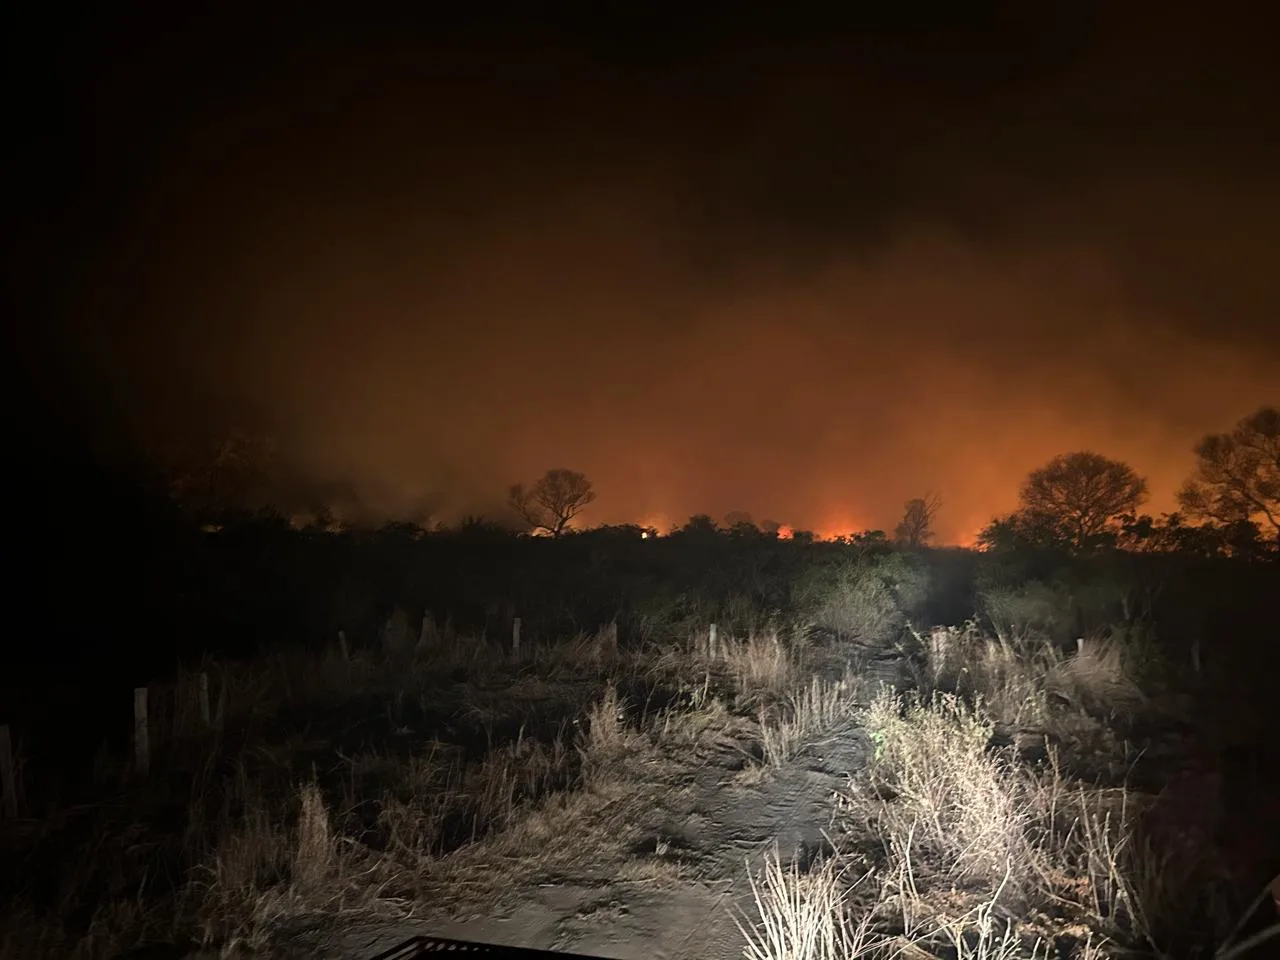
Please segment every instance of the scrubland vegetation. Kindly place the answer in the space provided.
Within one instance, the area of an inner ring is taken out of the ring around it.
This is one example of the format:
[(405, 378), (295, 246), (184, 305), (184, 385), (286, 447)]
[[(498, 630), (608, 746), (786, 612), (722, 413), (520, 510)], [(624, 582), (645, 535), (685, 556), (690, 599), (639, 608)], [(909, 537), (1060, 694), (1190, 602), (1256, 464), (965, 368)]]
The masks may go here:
[[(788, 775), (822, 741), (860, 742), (867, 761), (843, 772), (817, 856), (779, 849), (738, 869), (753, 906), (735, 913), (752, 958), (1238, 957), (1275, 946), (1276, 914), (1267, 885), (1280, 869), (1280, 786), (1276, 783), (1274, 678), (1280, 675), (1280, 562), (1260, 531), (1128, 516), (1047, 536), (1043, 517), (1026, 513), (992, 523), (982, 551), (926, 547), (927, 537), (782, 538), (741, 521), (726, 531), (704, 517), (659, 538), (629, 526), (524, 538), (476, 521), (457, 529), (301, 530), (261, 517), (206, 532), (160, 512), (134, 538), (155, 551), (134, 571), (148, 586), (130, 634), (104, 639), (86, 620), (81, 647), (7, 685), (21, 776), (21, 817), (4, 824), (0, 958), (115, 957), (144, 944), (201, 944), (229, 955), (281, 955), (300, 924), (491, 913), (526, 889), (569, 881), (674, 889), (715, 874), (715, 859), (665, 828), (698, 790), (743, 791)], [(209, 677), (209, 723), (182, 696), (154, 698), (155, 759), (146, 778), (130, 767), (128, 695), (137, 684), (185, 690), (199, 672)], [(513, 618), (521, 618), (521, 646), (512, 649)]]
[[(1121, 948), (1183, 956), (1225, 944), (1266, 881), (1265, 864), (1233, 861), (1230, 831), (1249, 826), (1226, 811), (1224, 756), (1270, 729), (1244, 712), (1215, 709), (1233, 691), (1237, 704), (1277, 658), (1264, 628), (1279, 570), (1269, 561), (1118, 552), (1058, 559), (1050, 577), (1029, 577), (1049, 556), (896, 549), (880, 538), (821, 544), (694, 528), (649, 541), (628, 530), (595, 531), (555, 540), (515, 540), (483, 530), (441, 535), (325, 534), (271, 526), (207, 535), (203, 549), (237, 567), (236, 537), (294, 556), (348, 550), (343, 577), (319, 597), (371, 599), (357, 614), (327, 608), (326, 643), (265, 646), (256, 656), (209, 655), (182, 668), (210, 675), (212, 730), (190, 712), (163, 717), (167, 733), (150, 778), (131, 777), (126, 739), (105, 746), (78, 779), (62, 779), (57, 796), (30, 750), (24, 818), (8, 829), (5, 956), (109, 956), (142, 942), (202, 941), (229, 951), (265, 950), (296, 920), (491, 910), (514, 890), (571, 875), (678, 885), (699, 870), (669, 839), (647, 832), (648, 813), (719, 748), (736, 752), (739, 784), (776, 775), (808, 742), (833, 730), (868, 740), (871, 760), (832, 801), (829, 857), (801, 870), (784, 850), (754, 879), (761, 916), (742, 917), (757, 956), (1120, 956)], [(506, 556), (513, 575), (507, 610), (522, 616), (523, 651), (512, 657), (509, 620), (469, 600), (464, 578)], [(364, 563), (375, 577), (397, 572), (402, 592), (385, 615), (357, 579)], [(445, 619), (403, 611), (429, 608), (413, 585), (458, 596)], [(414, 560), (447, 556), (457, 581), (440, 587)], [(1212, 616), (1225, 627), (1194, 666), (1193, 647)], [(964, 609), (978, 612), (958, 626), (923, 627)], [(223, 617), (261, 615), (223, 596)], [(711, 658), (706, 627), (715, 622), (721, 643)]]

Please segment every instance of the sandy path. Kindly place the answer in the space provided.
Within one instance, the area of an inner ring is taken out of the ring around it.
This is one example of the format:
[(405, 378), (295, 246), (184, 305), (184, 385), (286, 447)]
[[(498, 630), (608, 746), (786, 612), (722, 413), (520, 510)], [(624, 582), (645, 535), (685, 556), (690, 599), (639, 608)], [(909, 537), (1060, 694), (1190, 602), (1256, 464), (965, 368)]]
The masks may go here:
[(363, 925), (335, 930), (328, 924), (296, 932), (288, 939), (304, 955), (322, 960), (364, 960), (416, 934), (571, 952), (621, 960), (714, 960), (742, 957), (744, 941), (730, 913), (735, 906), (751, 916), (753, 908), (745, 869), (748, 859), (755, 867), (776, 841), (784, 859), (809, 856), (822, 848), (835, 792), (848, 774), (866, 763), (866, 740), (851, 726), (809, 746), (784, 767), (752, 786), (734, 779), (732, 750), (725, 750), (723, 765), (712, 759), (697, 771), (694, 788), (680, 809), (655, 812), (654, 831), (683, 840), (697, 879), (663, 889), (636, 882), (576, 884), (569, 882), (520, 891), (501, 915), (436, 921)]

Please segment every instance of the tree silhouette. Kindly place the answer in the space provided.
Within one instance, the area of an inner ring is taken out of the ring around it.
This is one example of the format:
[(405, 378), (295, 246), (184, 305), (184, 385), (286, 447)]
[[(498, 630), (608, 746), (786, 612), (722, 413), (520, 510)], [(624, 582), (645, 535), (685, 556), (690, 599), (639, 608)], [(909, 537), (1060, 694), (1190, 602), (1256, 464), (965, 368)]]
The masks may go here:
[(725, 529), (736, 535), (743, 536), (760, 532), (759, 526), (755, 526), (755, 519), (744, 509), (731, 509), (720, 523)]
[(711, 516), (706, 514), (695, 514), (690, 517), (683, 526), (678, 529), (677, 533), (698, 537), (715, 537), (719, 531), (717, 524)]
[(515, 483), (509, 490), (509, 504), (518, 517), (533, 531), (541, 530), (554, 537), (560, 537), (583, 508), (595, 500), (596, 495), (589, 480), (584, 474), (566, 469), (559, 468), (549, 470), (530, 487)]
[(1021, 509), (1009, 515), (994, 518), (977, 536), (978, 546), (984, 551), (1007, 552), (1057, 546), (1062, 542), (1061, 533), (1052, 522), (1041, 516), (1034, 516)]
[(1231, 433), (1206, 435), (1194, 448), (1197, 459), (1195, 471), (1178, 493), (1178, 502), (1189, 517), (1226, 524), (1257, 520), (1265, 521), (1280, 540), (1280, 409), (1265, 407), (1239, 421)]
[(934, 537), (933, 522), (942, 503), (935, 494), (930, 494), (923, 498), (912, 498), (905, 503), (903, 518), (895, 528), (895, 540), (904, 546), (917, 547), (924, 545)]
[(1147, 482), (1127, 464), (1089, 451), (1062, 454), (1028, 476), (1020, 489), (1021, 526), (1041, 531), (1074, 548), (1081, 549), (1116, 525), (1121, 516), (1134, 513), (1147, 496)]

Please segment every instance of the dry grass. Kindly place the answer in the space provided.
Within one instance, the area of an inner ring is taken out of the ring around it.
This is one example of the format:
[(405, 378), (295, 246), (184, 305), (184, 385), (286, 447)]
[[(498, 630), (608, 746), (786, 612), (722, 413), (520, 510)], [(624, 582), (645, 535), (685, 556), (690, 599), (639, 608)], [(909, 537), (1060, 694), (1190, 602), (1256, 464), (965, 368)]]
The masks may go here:
[(887, 940), (871, 931), (871, 914), (857, 905), (859, 889), (870, 877), (865, 873), (851, 879), (846, 864), (835, 858), (824, 859), (815, 869), (803, 873), (796, 864), (784, 868), (776, 846), (766, 857), (758, 876), (747, 869), (757, 917), (733, 917), (746, 942), (744, 954), (749, 960), (848, 960), (883, 952)]
[[(976, 905), (963, 915), (954, 918), (942, 916), (937, 919), (933, 939), (942, 938), (954, 951), (957, 960), (1049, 960), (1053, 953), (1053, 945), (1037, 935), (1021, 935), (1016, 923), (1010, 921), (998, 908), (1002, 900), (1005, 885), (1003, 880), (990, 898)], [(1006, 881), (1013, 872), (1007, 871)]]
[(1045, 686), (1049, 693), (1090, 714), (1108, 719), (1132, 718), (1148, 707), (1147, 698), (1131, 675), (1123, 644), (1117, 639), (1086, 639), (1081, 641), (1076, 653), (1054, 664), (1046, 671)]
[(1011, 789), (997, 757), (987, 752), (992, 730), (990, 720), (977, 708), (970, 707), (953, 695), (937, 695), (930, 701), (922, 702), (881, 694), (867, 711), (866, 724), (876, 746), (870, 781), (876, 797), (891, 795), (894, 802), (877, 803), (877, 815), (894, 857), (944, 867), (946, 882), (995, 887), (1012, 862), (1020, 865), (1018, 875), (1008, 887), (1016, 895), (1039, 867), (1027, 842), (1028, 812)]
[[(398, 915), (416, 903), (452, 906), (465, 902), (491, 905), (509, 889), (513, 875), (533, 876), (547, 869), (567, 832), (593, 843), (570, 848), (580, 857), (600, 855), (606, 848), (605, 837), (624, 842), (629, 835), (621, 807), (615, 808), (593, 836), (584, 836), (584, 825), (600, 807), (600, 796), (612, 794), (615, 801), (631, 781), (617, 776), (629, 753), (649, 741), (627, 726), (616, 692), (610, 687), (576, 728), (566, 723), (561, 736), (547, 743), (523, 736), (493, 747), (476, 763), (463, 763), (455, 752), (436, 749), (403, 759), (373, 753), (350, 758), (340, 793), (351, 814), (334, 816), (318, 782), (307, 782), (297, 790), (293, 815), (242, 779), (233, 825), (221, 833), (191, 892), (201, 921), (201, 940), (218, 945), (261, 949), (286, 917), (314, 914)], [(359, 807), (374, 807), (373, 829), (382, 840), (374, 847), (357, 841), (353, 815)]]
[[(676, 856), (641, 856), (654, 812), (679, 801), (709, 750), (754, 740), (750, 776), (768, 777), (816, 737), (862, 723), (876, 748), (870, 769), (841, 793), (833, 818), (845, 836), (839, 852), (807, 872), (771, 857), (751, 885), (759, 917), (742, 924), (753, 960), (874, 956), (1045, 957), (1069, 940), (1073, 956), (1103, 957), (1118, 947), (1167, 942), (1179, 921), (1206, 916), (1185, 894), (1208, 886), (1194, 856), (1176, 853), (1154, 833), (1135, 830), (1149, 814), (1147, 797), (1077, 778), (1075, 756), (1108, 742), (1091, 736), (1148, 709), (1121, 644), (1101, 641), (1064, 654), (1046, 642), (990, 640), (973, 629), (938, 629), (917, 638), (920, 694), (862, 699), (856, 677), (817, 676), (820, 651), (769, 632), (723, 640), (715, 660), (701, 647), (640, 652), (619, 650), (611, 627), (558, 647), (530, 645), (516, 662), (504, 651), (427, 623), (416, 634), (395, 620), (374, 648), (289, 652), (249, 666), (209, 665), (215, 730), (203, 736), (188, 712), (172, 716), (174, 730), (188, 732), (198, 760), (177, 831), (158, 841), (133, 812), (171, 801), (161, 783), (129, 785), (133, 795), (93, 821), (100, 846), (88, 849), (53, 901), (9, 903), (0, 919), (0, 958), (92, 957), (186, 936), (227, 949), (268, 949), (280, 926), (302, 916), (389, 917), (451, 909), (491, 910), (516, 888), (563, 879), (676, 883), (685, 868)], [(1025, 765), (999, 738), (1005, 728), (1043, 730), (1048, 744), (1039, 767)], [(87, 891), (104, 891), (78, 928), (65, 921), (86, 902)], [(284, 710), (304, 722), (288, 728), (278, 720)], [(313, 716), (329, 725), (308, 732)]]
[(695, 688), (694, 697), (683, 703), (681, 709), (664, 710), (652, 718), (650, 728), (656, 741), (680, 755), (696, 756), (699, 748), (722, 737), (730, 737), (743, 726), (742, 718), (733, 712), (722, 697), (704, 694), (705, 688)]
[[(710, 740), (749, 729), (741, 704), (775, 702), (779, 719), (757, 732), (775, 763), (814, 734), (852, 715), (847, 683), (812, 682), (796, 690), (800, 670), (795, 653), (774, 634), (725, 641), (723, 659), (710, 664), (701, 656), (669, 657), (659, 664), (630, 660), (616, 651), (612, 629), (577, 639), (570, 656), (533, 649), (532, 669), (506, 685), (506, 694), (555, 695), (561, 692), (550, 679), (572, 671), (675, 681), (676, 696), (672, 707), (647, 712), (621, 696), (619, 683), (605, 682), (596, 698), (548, 739), (519, 735), (509, 742), (490, 742), (482, 758), (470, 763), (443, 749), (403, 758), (363, 755), (349, 759), (339, 795), (346, 812), (370, 807), (369, 792), (380, 782), (372, 825), (383, 840), (380, 851), (354, 841), (351, 812), (334, 815), (325, 806), (320, 786), (312, 781), (299, 791), (296, 829), (281, 830), (279, 811), (264, 802), (243, 805), (253, 812), (219, 842), (199, 901), (222, 926), (206, 925), (202, 933), (209, 942), (259, 944), (285, 916), (325, 910), (403, 911), (413, 904), (488, 910), (515, 888), (567, 877), (668, 883), (679, 876), (679, 863), (662, 857), (636, 859), (652, 812), (677, 799), (688, 788), (676, 786)], [(467, 717), (491, 729), (482, 699), (469, 692)]]
[[(1064, 955), (1089, 958), (1122, 955), (1133, 950), (1179, 953), (1217, 928), (1221, 958), (1239, 953), (1228, 915), (1211, 912), (1216, 879), (1206, 868), (1206, 840), (1180, 850), (1149, 830), (1157, 799), (1120, 786), (1108, 787), (1073, 776), (1051, 739), (1037, 766), (1020, 761), (1014, 739), (1000, 739), (999, 729), (1029, 724), (1066, 733), (1133, 719), (1151, 706), (1133, 678), (1132, 661), (1116, 640), (1085, 642), (1067, 656), (1043, 642), (988, 640), (971, 627), (938, 629), (918, 638), (920, 692), (900, 697), (886, 690), (873, 699), (862, 718), (875, 750), (867, 776), (854, 779), (838, 801), (836, 819), (846, 839), (840, 855), (860, 863), (872, 839), (881, 890), (872, 914), (882, 955), (1006, 959)], [(786, 958), (786, 942), (811, 942), (785, 932), (790, 918), (805, 916), (794, 898), (801, 885), (779, 872), (774, 886), (790, 882), (790, 896), (756, 896), (762, 917), (756, 942), (758, 957)], [(840, 915), (841, 890), (825, 890), (810, 897)], [(834, 920), (814, 921), (813, 941), (830, 943)], [(818, 875), (829, 883), (843, 872), (829, 866)], [(1082, 741), (1066, 735), (1055, 738), (1068, 750)]]
[[(250, 664), (201, 664), (210, 679), (211, 729), (182, 705), (163, 721), (182, 737), (196, 773), (188, 796), (176, 809), (160, 768), (147, 783), (117, 778), (134, 796), (95, 819), (94, 831), (136, 852), (138, 863), (87, 851), (59, 903), (8, 905), (0, 958), (109, 955), (143, 943), (189, 938), (227, 950), (269, 950), (276, 931), (301, 916), (393, 917), (436, 911), (492, 909), (515, 888), (568, 878), (669, 884), (683, 871), (679, 856), (641, 855), (655, 811), (680, 801), (706, 751), (754, 737), (773, 763), (780, 763), (808, 737), (852, 714), (846, 684), (809, 679), (800, 654), (775, 633), (725, 639), (715, 660), (692, 650), (620, 651), (612, 626), (558, 646), (529, 644), (519, 657), (427, 622), (417, 632), (394, 616), (372, 648), (339, 643), (318, 651), (284, 651)], [(155, 870), (147, 807), (183, 825), (165, 841), (166, 880), (138, 889), (136, 877)], [(65, 922), (95, 889), (111, 891), (78, 930)], [(771, 717), (761, 730), (753, 718), (763, 710)], [(103, 873), (105, 862), (117, 862), (119, 875)]]
[(985, 637), (970, 623), (963, 628), (935, 627), (926, 635), (915, 634), (923, 661), (917, 672), (917, 688), (927, 695), (934, 692), (953, 693), (970, 700), (981, 699), (986, 705), (986, 711), (999, 722), (1017, 726), (1043, 724), (1048, 716), (1046, 677), (1063, 658), (1051, 644), (1041, 643), (1018, 647), (1004, 639)]
[(792, 694), (782, 708), (771, 715), (759, 714), (760, 734), (765, 760), (771, 766), (780, 767), (794, 756), (798, 748), (818, 735), (846, 723), (854, 716), (855, 706), (852, 694), (855, 686), (849, 677), (834, 683), (815, 676), (807, 686)]
[(571, 640), (541, 645), (533, 648), (533, 662), (538, 674), (549, 675), (566, 672), (600, 677), (608, 675), (626, 663), (627, 658), (619, 648), (616, 624), (608, 624), (593, 633), (581, 633)]
[(802, 666), (775, 630), (765, 634), (754, 634), (741, 641), (729, 639), (724, 642), (723, 662), (737, 690), (740, 706), (747, 708), (766, 702), (775, 702), (788, 696), (796, 688)]
[[(1122, 771), (1134, 761), (1122, 732), (1135, 721), (1159, 719), (1161, 711), (1135, 679), (1159, 676), (1121, 634), (1086, 640), (1066, 653), (1026, 628), (991, 640), (971, 625), (916, 634), (917, 693), (900, 697), (886, 691), (873, 699), (861, 718), (875, 749), (870, 769), (839, 796), (834, 820), (844, 840), (834, 857), (807, 876), (772, 859), (752, 887), (758, 917), (746, 930), (752, 960), (863, 955), (966, 960), (1047, 960), (1051, 957), (1181, 956), (1196, 948), (1218, 960), (1232, 960), (1280, 935), (1280, 924), (1243, 939), (1214, 867), (1211, 831), (1186, 833), (1205, 800), (1169, 820), (1165, 798), (1126, 787)], [(787, 757), (787, 724), (775, 722), (762, 734), (772, 757)], [(1038, 761), (1028, 763), (1019, 732), (1035, 733)], [(867, 904), (867, 855), (874, 858), (878, 890)], [(1113, 786), (1079, 774), (1086, 770), (1104, 771)]]
[(982, 701), (984, 712), (1001, 730), (1035, 732), (1052, 741), (1073, 743), (1073, 762), (1091, 754), (1100, 759), (1118, 745), (1115, 738), (1142, 716), (1156, 716), (1156, 705), (1136, 681), (1138, 651), (1130, 650), (1122, 636), (1084, 639), (1068, 654), (1047, 640), (1024, 638), (1018, 642), (983, 636), (972, 623), (963, 628), (936, 627), (924, 635), (914, 632), (917, 689), (927, 695), (935, 692), (956, 694), (968, 702)]

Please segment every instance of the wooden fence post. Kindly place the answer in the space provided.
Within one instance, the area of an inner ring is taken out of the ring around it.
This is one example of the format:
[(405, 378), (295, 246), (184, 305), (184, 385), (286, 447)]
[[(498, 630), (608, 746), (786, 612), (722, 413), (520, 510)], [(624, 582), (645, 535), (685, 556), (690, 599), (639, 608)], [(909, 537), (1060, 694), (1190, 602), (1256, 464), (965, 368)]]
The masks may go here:
[(709, 659), (715, 660), (717, 652), (717, 638), (718, 632), (716, 623), (709, 624), (708, 647), (708, 653)]
[(518, 659), (520, 654), (521, 630), (522, 621), (520, 617), (514, 617), (512, 625), (512, 643), (511, 650), (513, 659)]
[(9, 725), (0, 725), (0, 801), (5, 819), (16, 819), (18, 811), (16, 774), (10, 730)]
[(134, 693), (134, 732), (135, 764), (136, 772), (141, 776), (146, 776), (149, 772), (150, 751), (149, 746), (148, 713), (148, 688), (144, 686), (135, 688)]

